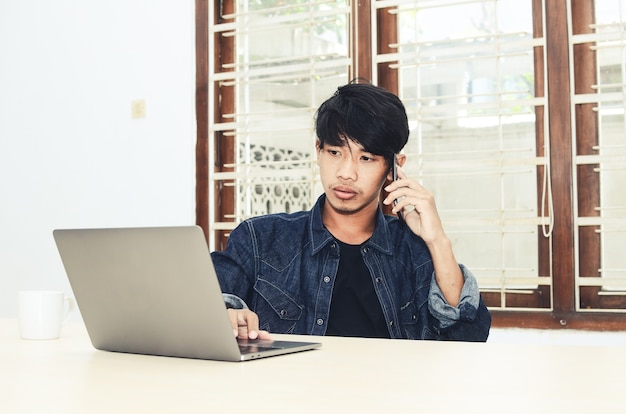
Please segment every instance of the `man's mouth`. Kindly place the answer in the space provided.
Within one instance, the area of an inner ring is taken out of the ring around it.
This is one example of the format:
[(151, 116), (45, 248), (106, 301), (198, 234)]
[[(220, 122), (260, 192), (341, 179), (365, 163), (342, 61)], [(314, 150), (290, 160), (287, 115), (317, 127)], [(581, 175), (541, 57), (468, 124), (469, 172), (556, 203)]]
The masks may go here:
[(337, 198), (344, 200), (347, 200), (353, 198), (357, 193), (355, 190), (349, 187), (341, 186), (337, 186), (333, 188), (333, 191)]

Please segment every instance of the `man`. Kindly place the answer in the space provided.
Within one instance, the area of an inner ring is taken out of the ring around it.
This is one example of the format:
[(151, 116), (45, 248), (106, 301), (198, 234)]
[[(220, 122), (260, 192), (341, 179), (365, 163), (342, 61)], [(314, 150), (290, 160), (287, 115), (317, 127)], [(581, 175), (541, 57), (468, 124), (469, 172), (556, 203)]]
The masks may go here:
[[(271, 333), (281, 333), (394, 338), (487, 341), (492, 318), (482, 301), (474, 276), (466, 269), (457, 263), (450, 242), (443, 229), (432, 195), (417, 182), (405, 175), (401, 168), (407, 159), (400, 152), (408, 140), (409, 130), (405, 108), (397, 96), (381, 88), (367, 84), (350, 83), (339, 88), (335, 94), (320, 106), (316, 115), (317, 161), (324, 192), (310, 211), (269, 215), (246, 220), (232, 232), (224, 252), (212, 252), (213, 260), (228, 307), (234, 334), (244, 338), (269, 338)], [(392, 211), (400, 216), (383, 215), (379, 200), (384, 189), (384, 205), (395, 204)], [(385, 187), (385, 182), (393, 176), (394, 168), (398, 179)]]

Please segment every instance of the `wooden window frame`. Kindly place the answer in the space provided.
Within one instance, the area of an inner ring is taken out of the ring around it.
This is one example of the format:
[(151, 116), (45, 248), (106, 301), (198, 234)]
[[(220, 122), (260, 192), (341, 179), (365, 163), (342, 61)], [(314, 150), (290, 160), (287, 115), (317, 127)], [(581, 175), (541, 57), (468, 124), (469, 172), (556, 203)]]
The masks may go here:
[[(550, 258), (546, 253), (540, 254), (540, 274), (552, 274), (552, 294), (548, 286), (540, 288), (534, 293), (534, 301), (552, 301), (552, 311), (492, 310), (493, 326), (554, 329), (618, 330), (626, 329), (626, 313), (576, 311), (575, 256), (574, 201), (588, 216), (599, 201), (597, 175), (591, 174), (582, 167), (578, 168), (579, 179), (596, 190), (574, 199), (571, 118), (576, 115), (576, 131), (584, 131), (587, 140), (577, 140), (577, 153), (581, 153), (598, 139), (598, 122), (592, 111), (580, 105), (573, 114), (570, 99), (570, 83), (567, 8), (567, 0), (551, 0), (545, 2), (546, 40), (548, 107), (550, 118), (548, 129), (551, 137), (550, 156), (552, 187), (558, 189), (553, 196), (554, 222), (552, 237), (552, 250), (559, 253)], [(210, 214), (224, 222), (225, 216), (234, 212), (234, 188), (221, 187), (214, 206), (209, 206), (209, 191), (211, 168), (224, 172), (227, 164), (232, 163), (235, 152), (232, 140), (220, 133), (209, 137), (209, 111), (213, 111), (217, 123), (222, 113), (234, 112), (234, 88), (215, 85), (215, 97), (212, 102), (209, 93), (209, 53), (213, 53), (216, 64), (232, 61), (233, 45), (215, 40), (215, 50), (209, 50), (209, 7), (234, 8), (234, 0), (214, 1), (196, 0), (196, 106), (197, 128), (196, 161), (196, 221), (208, 238)], [(360, 28), (351, 47), (352, 54), (357, 57), (353, 65), (352, 78), (373, 79), (371, 0), (353, 1), (353, 27)], [(595, 66), (591, 52), (582, 47), (574, 47), (575, 59), (593, 63), (577, 66), (575, 89), (577, 93), (585, 93), (584, 89), (595, 83)], [(585, 0), (572, 0), (572, 15), (575, 33), (584, 33), (593, 15), (593, 2)], [(595, 273), (599, 266), (600, 254), (598, 236), (590, 232), (580, 235), (586, 245), (596, 246), (581, 264), (584, 273)], [(396, 93), (398, 92), (398, 74), (386, 64), (376, 68), (377, 83)], [(376, 27), (385, 27), (385, 33), (395, 33), (396, 18), (384, 10), (378, 10), (376, 17), (379, 23)], [(541, 28), (542, 0), (533, 0), (533, 16), (536, 28)], [(537, 112), (537, 148), (543, 148), (542, 107)], [(215, 166), (209, 166), (209, 139), (215, 139)], [(543, 51), (537, 50), (535, 54), (536, 69), (543, 71)], [(376, 34), (378, 52), (385, 52), (389, 43)], [(539, 250), (548, 253), (550, 240), (540, 236)], [(216, 237), (218, 249), (225, 247), (226, 235), (223, 231)], [(537, 73), (537, 91), (543, 91), (543, 74)], [(583, 292), (581, 300), (595, 301), (593, 292)], [(215, 16), (220, 16), (225, 11), (216, 10)], [(540, 167), (538, 181), (544, 172)], [(544, 33), (535, 33), (539, 38)]]

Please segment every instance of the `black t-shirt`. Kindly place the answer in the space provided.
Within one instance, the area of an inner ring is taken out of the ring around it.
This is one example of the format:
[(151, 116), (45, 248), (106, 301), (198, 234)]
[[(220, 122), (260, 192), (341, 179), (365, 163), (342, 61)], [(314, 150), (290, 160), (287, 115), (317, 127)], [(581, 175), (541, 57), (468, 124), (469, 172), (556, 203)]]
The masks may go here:
[(360, 245), (350, 245), (339, 241), (340, 251), (340, 257), (339, 266), (333, 290), (327, 331), (326, 335), (361, 337), (375, 337), (386, 338), (390, 337), (380, 303), (376, 294), (370, 273), (363, 260)]

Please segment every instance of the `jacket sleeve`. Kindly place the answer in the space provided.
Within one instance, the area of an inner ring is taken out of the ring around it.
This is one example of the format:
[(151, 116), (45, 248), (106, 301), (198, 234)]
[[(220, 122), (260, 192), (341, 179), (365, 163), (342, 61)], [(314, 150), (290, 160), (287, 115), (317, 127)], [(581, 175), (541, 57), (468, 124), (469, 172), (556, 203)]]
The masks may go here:
[(222, 293), (222, 296), (226, 305), (227, 309), (248, 309), (248, 307), (246, 303), (242, 299), (235, 295), (226, 293)]
[(252, 286), (254, 285), (255, 271), (255, 257), (248, 229), (244, 221), (244, 224), (240, 224), (231, 234), (225, 250), (211, 252), (212, 261), (216, 272), (226, 305), (229, 308), (242, 309), (247, 308), (247, 303), (251, 303)]
[(475, 278), (469, 270), (460, 265), (465, 280), (458, 306), (454, 307), (447, 303), (440, 288), (437, 284), (434, 273), (432, 278), (428, 304), (430, 313), (433, 317), (433, 327), (440, 339), (466, 341), (487, 341), (491, 324), (491, 316), (483, 301)]

